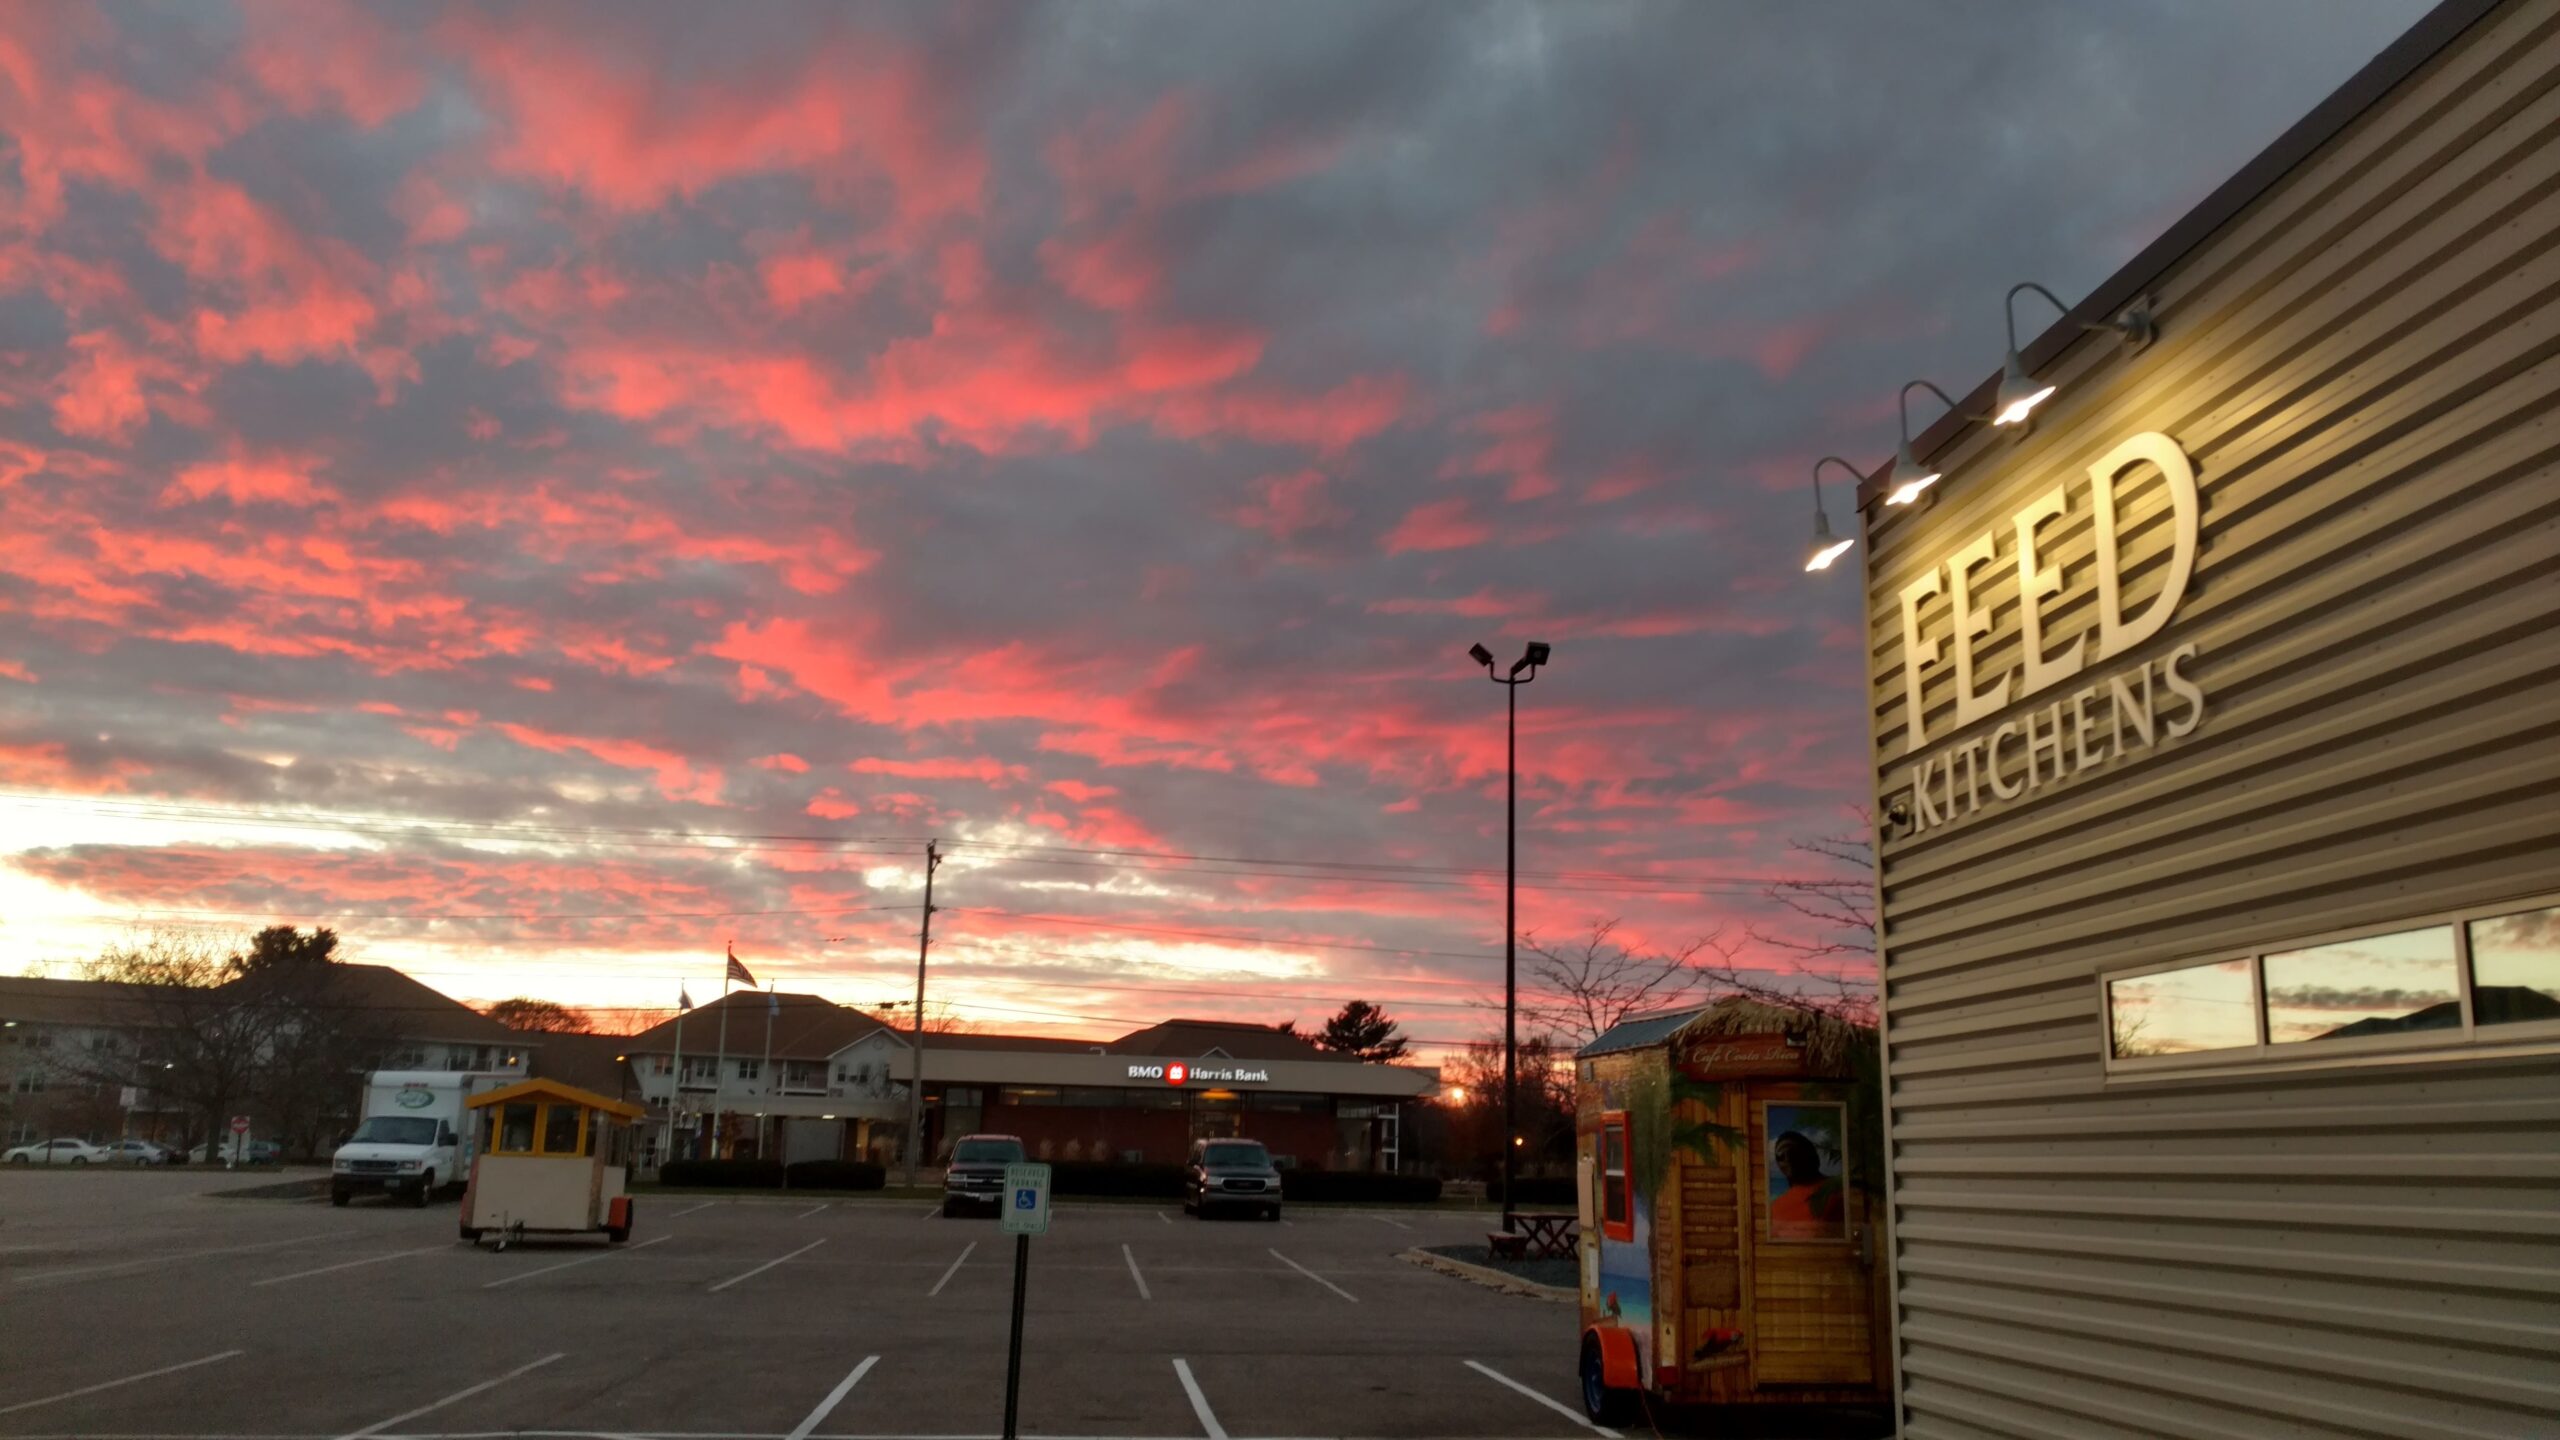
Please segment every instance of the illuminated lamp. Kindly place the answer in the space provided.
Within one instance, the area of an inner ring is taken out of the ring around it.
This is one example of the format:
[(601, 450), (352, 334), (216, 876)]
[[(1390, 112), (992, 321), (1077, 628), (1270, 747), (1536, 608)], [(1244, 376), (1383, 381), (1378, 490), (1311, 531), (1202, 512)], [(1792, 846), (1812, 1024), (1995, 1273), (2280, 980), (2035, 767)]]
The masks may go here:
[(1884, 502), (1889, 505), (1906, 505), (1914, 502), (1920, 495), (1941, 478), (1941, 472), (1931, 466), (1925, 466), (1916, 458), (1911, 437), (1907, 408), (1908, 395), (1915, 388), (1925, 388), (1952, 410), (1956, 402), (1941, 389), (1925, 379), (1916, 379), (1905, 383), (1898, 396), (1898, 409), (1900, 420), (1900, 441), (1889, 479), (1891, 488)]
[(1814, 497), (1816, 501), (1816, 520), (1813, 539), (1805, 567), (1806, 572), (1818, 572), (1826, 569), (1854, 544), (1854, 537), (1836, 538), (1830, 528), (1820, 492), (1820, 477), (1823, 464), (1836, 464), (1849, 472), (1853, 478), (1862, 478), (1853, 465), (1837, 456), (1827, 455), (1816, 461), (1813, 470)]
[[(2072, 311), (2049, 290), (2034, 282), (2022, 282), (2010, 288), (2003, 302), (2009, 345), (1993, 409), (1992, 425), (2007, 426), (2023, 423), (2035, 408), (2053, 395), (2058, 387), (2031, 376), (2024, 365), (2015, 332), (2014, 301), (2018, 293), (2031, 290), (2043, 297), (2068, 319)], [(2156, 328), (2147, 299), (2132, 306), (2116, 319), (2105, 323), (2078, 322), (2087, 331), (2116, 333), (2129, 348), (2140, 349), (2156, 336)]]

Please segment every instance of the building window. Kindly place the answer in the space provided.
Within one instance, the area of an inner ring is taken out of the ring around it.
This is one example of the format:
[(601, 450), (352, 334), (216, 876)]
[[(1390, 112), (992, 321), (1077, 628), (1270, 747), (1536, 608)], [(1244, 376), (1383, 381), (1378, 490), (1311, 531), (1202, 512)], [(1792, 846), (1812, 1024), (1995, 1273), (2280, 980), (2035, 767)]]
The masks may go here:
[(651, 1067), (650, 1074), (657, 1076), (666, 1076), (672, 1072), (672, 1058), (667, 1055), (654, 1055), (650, 1057)]
[(1633, 1198), (1628, 1169), (1628, 1118), (1625, 1112), (1604, 1112), (1600, 1132), (1600, 1212), (1604, 1239), (1632, 1242), (1634, 1238)]
[(2101, 976), (2106, 1062), (2111, 1073), (2190, 1072), (2238, 1064), (2309, 1061), (2374, 1052), (2437, 1051), (2455, 1055), (2474, 1045), (2560, 1035), (2560, 906), (2545, 900), (2482, 907), (2424, 920), (2316, 938), (2283, 947)]
[[(1053, 1087), (1032, 1087), (1008, 1086), (1000, 1090), (999, 1104), (1018, 1106), (1055, 1106), (1062, 1103), (1061, 1091)], [(955, 1099), (949, 1103), (966, 1103)]]
[(47, 1076), (41, 1071), (24, 1071), (17, 1076), (13, 1088), (17, 1093), (43, 1093), (47, 1087)]
[(2560, 904), (2471, 919), (2466, 926), (2471, 963), (2473, 1018), (2477, 1026), (2499, 1026), (2560, 1019)]
[(756, 1060), (742, 1059), (736, 1062), (736, 1075), (739, 1080), (755, 1080), (760, 1078), (761, 1061)]

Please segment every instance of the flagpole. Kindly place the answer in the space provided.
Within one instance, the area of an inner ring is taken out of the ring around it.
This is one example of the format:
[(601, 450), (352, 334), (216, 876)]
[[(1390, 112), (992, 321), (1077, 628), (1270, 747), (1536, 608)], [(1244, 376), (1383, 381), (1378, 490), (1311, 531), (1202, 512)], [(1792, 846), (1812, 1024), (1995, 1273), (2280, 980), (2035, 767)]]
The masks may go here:
[(767, 980), (768, 1003), (764, 1053), (760, 1074), (768, 1097), (767, 1112), (759, 1127), (758, 1142), (758, 1159), (772, 1160), (768, 1138), (771, 1127), (771, 1099), (779, 1093), (773, 1070), (773, 1057), (772, 1052), (774, 1023), (778, 1010), (778, 1001), (773, 992), (773, 981)]
[[(680, 1004), (676, 1019), (672, 1084), (668, 1105), (667, 1153), (664, 1159), (675, 1159), (679, 1132), (682, 1089), (682, 1025), (690, 1004)], [(680, 981), (680, 1002), (689, 999), (684, 993)]]
[[(722, 1158), (720, 1151), (725, 1135), (726, 1059), (726, 1033), (728, 1014), (725, 1002), (732, 983), (728, 970), (724, 965), (717, 1058), (715, 1062), (713, 1154), (710, 1158)], [(730, 963), (734, 963), (734, 944), (732, 940), (729, 950)]]

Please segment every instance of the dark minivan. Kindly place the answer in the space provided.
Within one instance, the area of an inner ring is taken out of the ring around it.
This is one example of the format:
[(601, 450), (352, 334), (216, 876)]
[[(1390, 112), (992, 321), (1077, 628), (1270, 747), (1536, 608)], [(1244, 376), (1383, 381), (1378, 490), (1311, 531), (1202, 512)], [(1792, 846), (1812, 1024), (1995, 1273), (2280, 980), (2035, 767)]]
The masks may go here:
[(1281, 1217), (1281, 1176), (1261, 1142), (1242, 1139), (1206, 1139), (1193, 1142), (1185, 1178), (1184, 1209), (1205, 1219), (1217, 1207), (1248, 1210), (1275, 1221)]
[(966, 1210), (982, 1209), (990, 1216), (1000, 1213), (1005, 1168), (1025, 1160), (1024, 1144), (1017, 1136), (973, 1133), (955, 1141), (944, 1180), (943, 1216), (952, 1217)]

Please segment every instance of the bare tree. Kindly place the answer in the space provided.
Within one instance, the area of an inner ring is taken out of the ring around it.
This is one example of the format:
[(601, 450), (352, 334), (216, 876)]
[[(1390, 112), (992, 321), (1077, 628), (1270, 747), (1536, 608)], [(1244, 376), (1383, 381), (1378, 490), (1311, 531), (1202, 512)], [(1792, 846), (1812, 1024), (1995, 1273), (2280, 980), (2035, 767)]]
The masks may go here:
[(593, 1021), (585, 1011), (558, 1002), (530, 997), (514, 997), (489, 1004), (482, 1013), (488, 1018), (512, 1030), (545, 1033), (592, 1033)]
[(275, 1040), (276, 1010), (248, 1003), (248, 997), (231, 989), (233, 959), (203, 931), (160, 927), (129, 936), (82, 965), (84, 978), (114, 984), (113, 1001), (133, 1042), (111, 1062), (116, 1073), (97, 1075), (99, 1081), (140, 1085), (173, 1104), (181, 1116), (181, 1144), (215, 1135), (232, 1109), (252, 1096)]
[(1528, 932), (1520, 937), (1527, 973), (1520, 1010), (1538, 1028), (1552, 1033), (1570, 1053), (1632, 1015), (1672, 1008), (1697, 999), (1719, 963), (1729, 961), (1730, 953), (1714, 932), (1674, 950), (1650, 952), (1629, 949), (1615, 940), (1621, 921), (1612, 918), (1593, 921), (1588, 933), (1572, 943), (1549, 945)]
[(1787, 934), (1756, 925), (1748, 931), (1753, 942), (1812, 960), (1841, 955), (1874, 956), (1877, 929), (1871, 828), (1861, 810), (1861, 830), (1845, 834), (1790, 840), (1790, 850), (1819, 862), (1822, 873), (1777, 881), (1763, 889), (1763, 896), (1812, 923), (1811, 935)]

